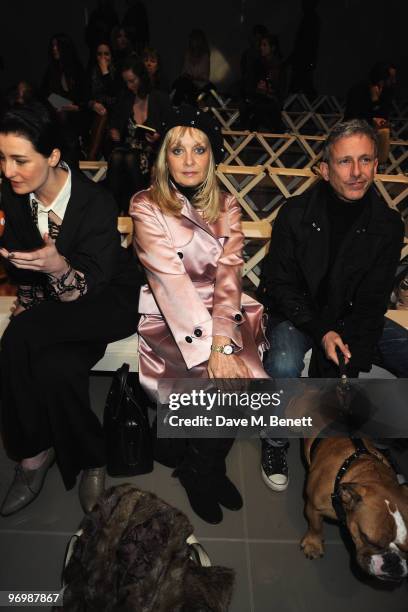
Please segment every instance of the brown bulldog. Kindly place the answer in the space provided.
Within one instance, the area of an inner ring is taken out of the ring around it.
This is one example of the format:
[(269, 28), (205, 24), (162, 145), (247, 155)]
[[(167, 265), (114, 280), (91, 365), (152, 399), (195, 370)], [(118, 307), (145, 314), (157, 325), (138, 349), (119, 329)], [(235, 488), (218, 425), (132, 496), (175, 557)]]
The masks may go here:
[(306, 488), (305, 512), (309, 525), (308, 530), (301, 542), (301, 546), (307, 558), (314, 559), (323, 555), (323, 518), (339, 519), (345, 523), (355, 544), (357, 561), (364, 571), (382, 580), (400, 580), (406, 577), (408, 573), (407, 561), (408, 555), (408, 487), (399, 484), (394, 471), (384, 456), (367, 439), (354, 441), (349, 438), (333, 438), (319, 439), (317, 446), (313, 438), (305, 439), (305, 456), (309, 466), (309, 471)]

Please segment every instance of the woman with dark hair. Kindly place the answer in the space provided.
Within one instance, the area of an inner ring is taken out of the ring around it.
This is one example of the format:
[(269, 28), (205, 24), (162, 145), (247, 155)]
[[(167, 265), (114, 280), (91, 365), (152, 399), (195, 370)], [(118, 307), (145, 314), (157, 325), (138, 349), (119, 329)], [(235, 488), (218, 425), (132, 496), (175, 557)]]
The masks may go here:
[[(139, 327), (139, 370), (141, 384), (152, 398), (157, 399), (160, 379), (207, 378), (267, 378), (260, 359), (263, 347), (262, 306), (242, 292), (242, 251), (244, 239), (241, 227), (241, 208), (234, 197), (220, 190), (215, 170), (225, 153), (219, 126), (209, 115), (192, 107), (183, 106), (170, 117), (163, 128), (164, 137), (157, 158), (152, 186), (132, 197), (130, 213), (134, 221), (134, 247), (146, 272), (148, 284), (141, 288), (139, 307), (141, 315)], [(242, 505), (241, 495), (226, 475), (225, 459), (233, 443), (233, 439), (189, 439), (181, 455), (175, 473), (186, 491), (193, 510), (204, 520), (211, 523), (218, 523), (223, 519), (220, 504), (231, 510), (239, 510)]]
[(71, 100), (74, 106), (78, 108), (83, 96), (84, 73), (83, 68), (79, 59), (72, 39), (64, 33), (59, 33), (52, 36), (49, 43), (48, 53), (49, 57), (48, 65), (42, 83), (42, 90), (47, 97), (53, 93), (58, 94)]
[[(49, 59), (47, 68), (41, 86), (41, 92), (44, 98), (49, 100), (52, 105), (56, 108), (59, 120), (63, 126), (68, 147), (67, 155), (72, 164), (78, 162), (80, 155), (79, 137), (85, 134), (86, 129), (84, 116), (81, 110), (81, 105), (84, 101), (85, 91), (84, 71), (79, 59), (73, 42), (70, 37), (63, 33), (58, 33), (51, 37), (48, 51)], [(55, 100), (55, 95), (67, 99), (66, 103), (61, 106), (59, 102)]]
[(184, 103), (192, 105), (196, 105), (198, 96), (204, 91), (215, 87), (210, 81), (210, 48), (205, 33), (199, 29), (193, 29), (190, 34), (184, 60), (182, 75), (177, 79), (173, 85), (174, 94), (173, 97), (173, 104), (178, 106)]
[(128, 35), (127, 30), (123, 27), (117, 26), (113, 28), (111, 35), (111, 47), (115, 65), (120, 72), (123, 63), (134, 51), (131, 41)]
[(163, 75), (162, 70), (160, 58), (157, 49), (150, 47), (146, 47), (143, 52), (142, 59), (146, 69), (149, 76), (150, 81), (152, 89), (162, 90), (163, 91), (168, 92), (168, 85), (166, 80)]
[(261, 129), (270, 131), (282, 129), (281, 110), (282, 103), (283, 77), (281, 56), (278, 39), (275, 35), (267, 34), (260, 38), (259, 45), (259, 56), (253, 66), (252, 73), (247, 82), (248, 91), (247, 96), (249, 100), (250, 110), (246, 112), (250, 115), (249, 128), (254, 131)]
[(136, 331), (137, 319), (135, 293), (140, 282), (137, 263), (121, 245), (117, 227), (117, 207), (111, 196), (103, 189), (63, 162), (58, 127), (42, 104), (9, 109), (0, 122), (0, 163), (3, 177), (1, 199), (5, 222), (0, 251), (10, 275), (18, 286), (17, 298), (10, 322), (2, 337), (0, 359), (2, 406), (2, 433), (8, 456), (18, 462), (13, 481), (0, 508), (1, 515), (10, 515), (31, 503), (39, 494), (49, 468), (56, 460), (67, 490), (75, 485), (77, 475), (82, 470), (79, 494), (83, 510), (90, 511), (104, 488), (105, 444), (101, 424), (90, 408), (89, 391), (89, 371), (103, 355), (108, 343), (127, 337)]
[(88, 77), (88, 100), (87, 104), (93, 115), (92, 122), (88, 155), (88, 160), (94, 160), (96, 159), (102, 143), (108, 119), (108, 114), (112, 109), (116, 101), (120, 87), (120, 83), (116, 69), (113, 61), (111, 48), (109, 42), (100, 42), (96, 47), (94, 57)]
[(135, 192), (148, 186), (150, 179), (150, 173), (156, 150), (161, 125), (170, 108), (168, 97), (165, 93), (156, 90), (152, 90), (149, 77), (143, 62), (133, 55), (122, 66), (122, 76), (127, 88), (115, 106), (110, 123), (110, 137), (115, 146), (108, 163), (107, 183), (117, 202), (121, 211), (127, 211), (131, 195)]

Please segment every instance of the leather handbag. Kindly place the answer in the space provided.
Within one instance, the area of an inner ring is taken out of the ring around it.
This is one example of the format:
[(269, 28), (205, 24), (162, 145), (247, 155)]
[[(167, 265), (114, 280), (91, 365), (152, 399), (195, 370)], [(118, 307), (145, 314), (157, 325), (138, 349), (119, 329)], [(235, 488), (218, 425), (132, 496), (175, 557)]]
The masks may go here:
[(110, 476), (133, 476), (148, 473), (153, 470), (153, 455), (151, 434), (147, 412), (147, 401), (143, 402), (141, 388), (139, 394), (135, 386), (131, 384), (129, 374), (129, 365), (125, 363), (115, 373), (107, 398), (104, 413), (103, 426), (106, 440), (107, 458), (107, 471)]

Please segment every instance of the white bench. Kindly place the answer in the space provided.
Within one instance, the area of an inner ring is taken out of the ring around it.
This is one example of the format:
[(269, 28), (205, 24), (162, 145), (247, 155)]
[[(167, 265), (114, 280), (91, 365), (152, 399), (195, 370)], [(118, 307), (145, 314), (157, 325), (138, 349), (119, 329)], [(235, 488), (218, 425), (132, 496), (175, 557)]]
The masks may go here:
[[(135, 334), (125, 339), (111, 343), (107, 347), (104, 357), (93, 368), (94, 371), (114, 371), (120, 367), (125, 362), (130, 365), (130, 371), (134, 372), (138, 372), (138, 334)], [(10, 312), (12, 305), (16, 298), (12, 296), (0, 296), (0, 338), (9, 322)]]

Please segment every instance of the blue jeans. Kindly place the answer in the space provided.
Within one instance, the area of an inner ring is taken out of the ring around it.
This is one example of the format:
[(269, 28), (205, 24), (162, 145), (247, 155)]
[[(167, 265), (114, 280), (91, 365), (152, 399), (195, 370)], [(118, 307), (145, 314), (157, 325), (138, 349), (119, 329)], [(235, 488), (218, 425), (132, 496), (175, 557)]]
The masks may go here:
[[(300, 378), (304, 365), (304, 358), (306, 353), (312, 346), (312, 338), (300, 331), (289, 321), (284, 321), (275, 325), (273, 320), (268, 323), (267, 336), (271, 347), (265, 356), (264, 365), (266, 372), (273, 378)], [(375, 364), (385, 369), (397, 377), (408, 378), (408, 330), (389, 319), (385, 318), (383, 333), (376, 348)], [(267, 431), (262, 431), (261, 437), (273, 445), (280, 446), (287, 443), (287, 439), (269, 439)]]
[[(304, 366), (304, 357), (306, 353), (312, 346), (311, 338), (297, 329), (290, 321), (284, 321), (274, 326), (272, 321), (268, 327), (267, 336), (271, 347), (267, 353), (264, 362), (264, 367), (270, 377), (277, 378), (296, 378), (300, 376)], [(385, 318), (383, 333), (377, 345), (374, 364), (380, 366), (399, 378), (408, 378), (408, 330), (389, 319)]]

